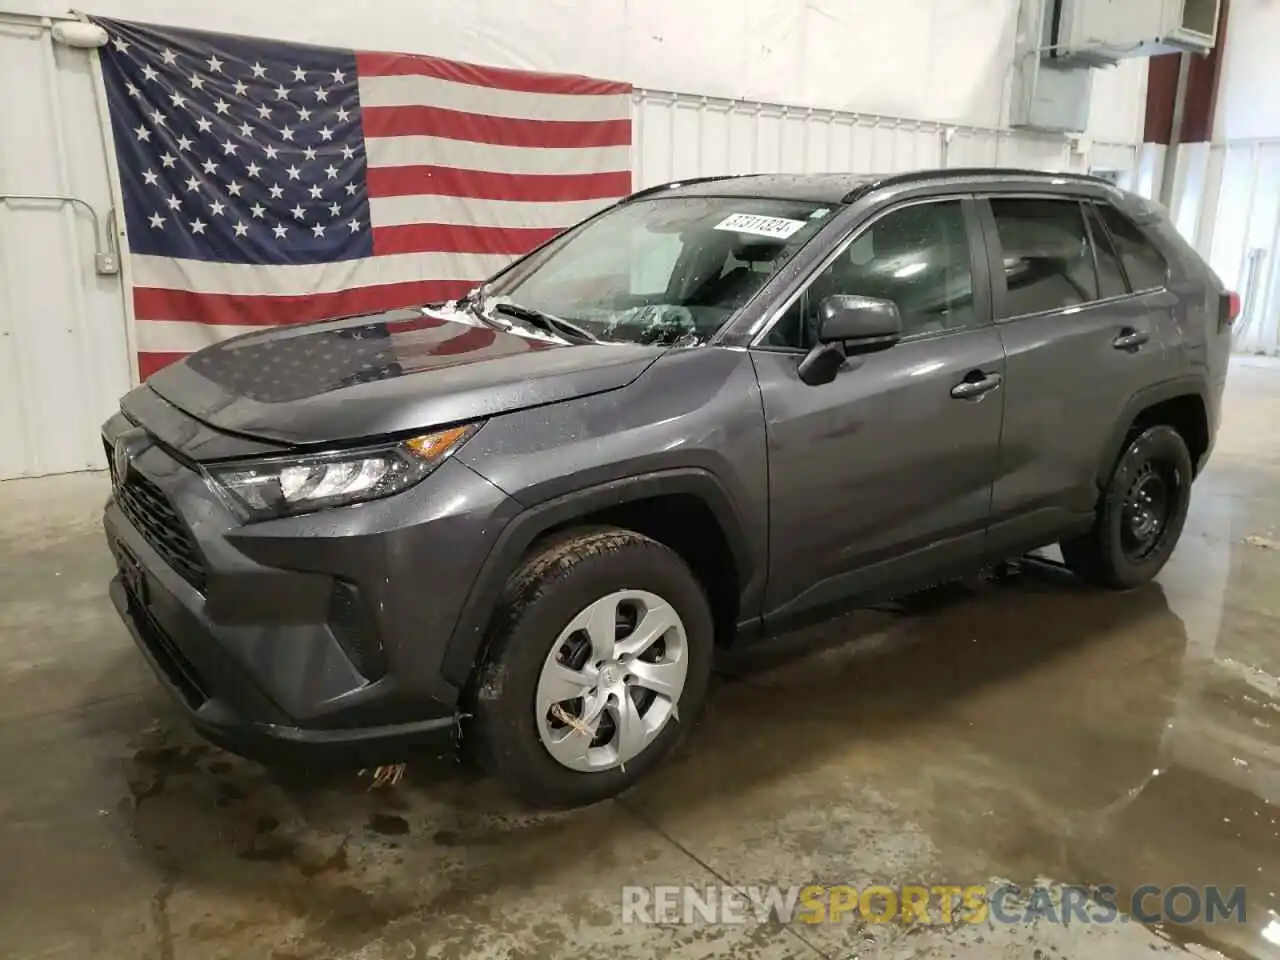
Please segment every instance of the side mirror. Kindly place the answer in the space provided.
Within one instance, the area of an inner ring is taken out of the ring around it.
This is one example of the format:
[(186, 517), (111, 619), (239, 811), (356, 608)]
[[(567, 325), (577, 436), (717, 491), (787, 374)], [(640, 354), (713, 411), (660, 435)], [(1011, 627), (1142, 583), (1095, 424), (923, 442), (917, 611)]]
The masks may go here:
[(833, 295), (824, 299), (820, 306), (819, 342), (825, 344), (844, 343), (846, 354), (865, 353), (888, 348), (900, 340), (902, 327), (897, 304), (890, 300), (850, 295)]
[(822, 301), (819, 310), (818, 342), (800, 363), (798, 373), (801, 381), (812, 387), (832, 381), (847, 357), (881, 351), (894, 345), (901, 338), (901, 319), (894, 301), (851, 295), (832, 295)]

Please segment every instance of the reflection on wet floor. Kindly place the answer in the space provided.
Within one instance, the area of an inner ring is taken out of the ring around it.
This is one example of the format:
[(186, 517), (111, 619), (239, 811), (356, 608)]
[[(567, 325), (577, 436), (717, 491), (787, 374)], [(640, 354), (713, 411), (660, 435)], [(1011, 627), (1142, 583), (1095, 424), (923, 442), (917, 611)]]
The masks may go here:
[[(820, 844), (828, 820), (813, 809), (865, 793), (892, 797), (896, 814), (919, 835), (923, 849), (912, 851), (902, 836), (888, 837), (849, 882), (956, 882), (955, 877), (1007, 877), (1026, 884), (1045, 877), (1064, 883), (1115, 885), (1123, 899), (1143, 884), (1248, 887), (1247, 927), (1167, 928), (1168, 935), (1249, 953), (1275, 909), (1280, 851), (1276, 785), (1279, 708), (1274, 678), (1261, 668), (1190, 656), (1187, 633), (1159, 586), (1123, 595), (1090, 592), (1059, 572), (1030, 565), (1012, 580), (929, 598), (928, 612), (896, 620), (864, 614), (790, 641), (791, 649), (759, 648), (730, 668), (741, 687), (723, 690), (689, 767), (704, 785), (701, 796), (732, 808), (751, 797), (751, 819), (787, 835), (777, 841), (803, 863)], [(642, 792), (643, 802), (683, 825), (684, 786), (676, 780)], [(738, 840), (758, 841), (734, 820), (712, 830)], [(800, 793), (810, 808), (803, 818), (818, 830), (791, 830)], [(1232, 639), (1236, 628), (1229, 614), (1222, 635)], [(766, 882), (767, 876), (738, 876), (737, 882)], [(1241, 647), (1268, 637), (1238, 638)], [(701, 828), (699, 841), (717, 843)], [(840, 788), (824, 775), (838, 772)]]
[[(1054, 567), (1027, 563), (1000, 581), (980, 577), (720, 658), (706, 715), (677, 758), (622, 801), (570, 814), (529, 814), (472, 769), (446, 756), (415, 758), (399, 787), (375, 791), (348, 775), (262, 769), (201, 744), (168, 706), (112, 619), (100, 590), (109, 566), (90, 524), (29, 546), (0, 536), (0, 624), (15, 641), (0, 659), (0, 916), (0, 955), (22, 957), (272, 958), (549, 957), (1136, 957), (1163, 950), (1255, 958), (1280, 957), (1262, 933), (1280, 928), (1280, 551), (1266, 544), (1280, 539), (1279, 451), (1231, 435), (1198, 487), (1185, 539), (1157, 585), (1124, 594), (1090, 591)], [(1116, 886), (1121, 901), (1144, 885), (1246, 888), (1245, 922), (1159, 926), (907, 929), (852, 920), (824, 927), (624, 927), (619, 909), (623, 884), (972, 884), (999, 880)], [(1274, 420), (1275, 406), (1254, 408), (1259, 423)]]

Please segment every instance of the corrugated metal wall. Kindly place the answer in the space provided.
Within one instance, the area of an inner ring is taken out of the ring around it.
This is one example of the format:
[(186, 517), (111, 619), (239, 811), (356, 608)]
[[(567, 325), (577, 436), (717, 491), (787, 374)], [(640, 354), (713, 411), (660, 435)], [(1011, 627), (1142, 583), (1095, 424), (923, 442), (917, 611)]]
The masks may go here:
[(832, 111), (769, 103), (727, 100), (654, 90), (636, 90), (634, 112), (637, 149), (633, 163), (635, 186), (642, 187), (685, 177), (722, 173), (846, 171), (860, 173), (890, 173), (925, 167), (1002, 166), (1084, 172), (1094, 168), (1115, 171), (1126, 186), (1136, 175), (1139, 152), (1137, 145), (1093, 142), (1075, 150), (1071, 141), (1062, 137), (1042, 137), (1005, 130)]
[[(1212, 147), (1204, 167), (1205, 175), (1187, 183), (1183, 204), (1191, 208), (1196, 197), (1211, 211), (1212, 230), (1208, 253), (1211, 264), (1227, 284), (1243, 295), (1244, 311), (1235, 328), (1235, 347), (1240, 352), (1280, 356), (1280, 141), (1260, 140), (1233, 142)], [(1184, 218), (1189, 225), (1192, 217), (1178, 217), (1181, 228)]]
[[(37, 21), (0, 18), (0, 126), (0, 479), (106, 468), (98, 428), (130, 383), (121, 277), (97, 275), (94, 251), (110, 247), (110, 192), (88, 53), (54, 45), (48, 29)], [(75, 197), (80, 203), (34, 197)]]
[[(1179, 231), (1206, 258), (1227, 286), (1243, 296), (1243, 315), (1235, 324), (1234, 349), (1241, 353), (1280, 356), (1280, 139), (1256, 139), (1213, 144), (1203, 143), (1184, 144), (1178, 148), (1171, 214)], [(1159, 190), (1165, 147), (1149, 143), (1142, 147), (1138, 191), (1152, 197)]]

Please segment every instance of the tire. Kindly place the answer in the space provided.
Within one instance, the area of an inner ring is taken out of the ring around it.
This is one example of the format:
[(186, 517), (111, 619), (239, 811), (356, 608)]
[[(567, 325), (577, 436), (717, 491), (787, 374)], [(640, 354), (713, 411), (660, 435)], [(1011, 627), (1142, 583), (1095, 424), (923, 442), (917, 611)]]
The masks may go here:
[[(585, 806), (617, 795), (649, 773), (669, 754), (701, 711), (710, 674), (714, 637), (711, 609), (701, 585), (679, 554), (640, 533), (614, 528), (592, 528), (559, 537), (537, 549), (510, 578), (497, 610), (471, 697), (470, 738), (482, 767), (512, 792), (536, 807), (564, 809)], [(642, 685), (659, 676), (673, 683), (683, 662), (683, 681), (674, 700)], [(610, 632), (618, 639), (613, 657), (596, 666), (604, 642), (596, 639)], [(553, 679), (567, 676), (561, 668), (573, 670), (572, 680), (594, 676), (596, 686), (556, 685)], [(641, 623), (666, 624), (672, 611), (676, 621), (649, 647), (642, 638), (658, 634)], [(645, 662), (643, 682), (627, 671)], [(558, 699), (569, 688), (583, 694), (574, 700)], [(602, 614), (593, 624), (584, 618), (589, 610)], [(609, 631), (610, 610), (619, 627)]]
[[(1143, 585), (1153, 579), (1165, 565), (1176, 546), (1187, 518), (1194, 468), (1184, 438), (1171, 426), (1159, 425), (1145, 429), (1129, 440), (1099, 501), (1095, 524), (1089, 532), (1061, 543), (1062, 556), (1069, 569), (1089, 584), (1112, 589), (1128, 589)], [(1159, 524), (1149, 543), (1137, 534), (1150, 528), (1138, 521), (1151, 519), (1141, 507), (1135, 515), (1130, 499), (1133, 493), (1146, 497), (1147, 508), (1159, 518)]]

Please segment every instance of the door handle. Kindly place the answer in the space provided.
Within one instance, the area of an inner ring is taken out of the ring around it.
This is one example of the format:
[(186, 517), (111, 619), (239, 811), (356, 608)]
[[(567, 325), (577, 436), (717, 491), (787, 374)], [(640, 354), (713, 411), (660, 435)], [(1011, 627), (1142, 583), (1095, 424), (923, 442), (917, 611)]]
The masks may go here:
[(1149, 341), (1150, 337), (1148, 332), (1126, 327), (1121, 332), (1113, 341), (1113, 347), (1118, 350), (1134, 351)]
[(999, 374), (984, 374), (980, 371), (975, 371), (951, 389), (951, 397), (958, 399), (977, 399), (1000, 386), (1002, 379)]

